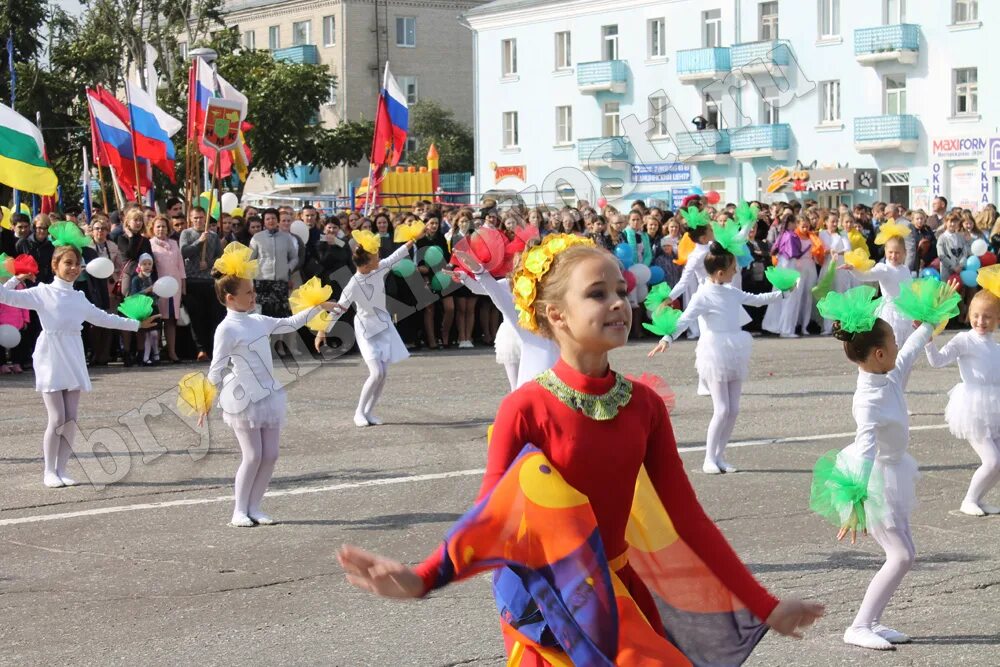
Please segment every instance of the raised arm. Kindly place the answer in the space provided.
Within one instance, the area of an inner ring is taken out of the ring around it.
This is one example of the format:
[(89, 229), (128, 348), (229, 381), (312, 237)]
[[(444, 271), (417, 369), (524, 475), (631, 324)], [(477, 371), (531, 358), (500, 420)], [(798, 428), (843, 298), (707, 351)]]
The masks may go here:
[(751, 294), (740, 290), (741, 301), (744, 305), (755, 306), (763, 306), (781, 300), (785, 294), (780, 291), (777, 290), (766, 293), (758, 294)]
[(896, 364), (892, 373), (897, 374), (904, 387), (908, 380), (914, 364), (920, 352), (932, 339), (934, 326), (924, 322), (907, 340), (897, 355)]
[(965, 346), (966, 338), (962, 333), (953, 338), (939, 351), (935, 343), (932, 340), (926, 347), (926, 353), (929, 364), (934, 368), (941, 368), (955, 362), (965, 350)]
[(388, 269), (400, 261), (408, 257), (409, 255), (410, 246), (404, 243), (391, 254), (387, 257), (381, 260), (378, 265), (378, 270), (383, 270)]
[(21, 283), (20, 279), (16, 276), (12, 276), (5, 284), (0, 285), (0, 303), (6, 305), (24, 309), (37, 310), (42, 307), (42, 303), (40, 295), (37, 291), (38, 287), (22, 289), (16, 289)]
[(84, 315), (84, 319), (91, 324), (103, 328), (134, 332), (138, 331), (140, 324), (138, 321), (109, 313), (101, 309), (89, 302), (85, 302), (87, 307)]
[[(516, 311), (512, 293), (509, 288), (506, 281), (501, 282), (496, 280), (489, 272), (484, 271), (476, 275), (476, 279), (482, 287), (486, 294), (501, 313), (505, 321), (510, 323), (516, 325), (518, 321), (518, 316)], [(518, 331), (518, 326), (514, 328)]]
[(282, 318), (268, 318), (272, 320), (272, 332), (281, 329), (290, 329), (295, 331), (301, 328), (324, 308), (320, 306), (316, 306), (291, 316)]

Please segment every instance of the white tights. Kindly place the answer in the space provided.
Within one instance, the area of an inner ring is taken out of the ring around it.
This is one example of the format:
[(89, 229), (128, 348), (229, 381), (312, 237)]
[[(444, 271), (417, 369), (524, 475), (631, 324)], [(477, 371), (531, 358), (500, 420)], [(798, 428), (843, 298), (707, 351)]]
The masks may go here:
[(234, 516), (239, 514), (253, 517), (260, 513), (260, 504), (272, 476), (278, 458), (280, 427), (276, 426), (255, 427), (243, 426), (233, 426), (242, 455), (242, 460), (235, 476), (235, 501)]
[(151, 359), (159, 359), (159, 333), (155, 328), (145, 333), (143, 361), (150, 361)]
[(713, 403), (713, 415), (709, 425), (707, 434), (705, 460), (706, 464), (720, 465), (724, 458), (724, 451), (734, 430), (740, 407), (740, 401), (742, 381), (737, 380), (729, 381), (706, 381)]
[(513, 362), (508, 362), (503, 364), (505, 369), (511, 392), (515, 391), (517, 388), (517, 384), (519, 367), (519, 363)]
[(885, 551), (886, 561), (870, 582), (852, 627), (859, 628), (868, 628), (881, 621), (881, 617), (891, 597), (898, 587), (904, 577), (912, 567), (915, 559), (915, 550), (908, 519), (891, 528), (876, 524), (868, 527), (869, 533)]
[(49, 392), (42, 392), (42, 398), (47, 411), (48, 418), (43, 440), (44, 475), (56, 475), (61, 477), (65, 475), (65, 468), (71, 453), (76, 428), (72, 423), (77, 419), (80, 390), (61, 390)]
[(388, 362), (375, 359), (371, 360), (366, 359), (365, 362), (369, 369), (369, 376), (362, 389), (355, 416), (370, 417), (384, 389), (387, 377)]
[(976, 471), (973, 476), (964, 501), (979, 505), (985, 496), (996, 484), (1000, 478), (1000, 438), (995, 438), (987, 435), (980, 438), (970, 439), (970, 444), (981, 459), (981, 465)]

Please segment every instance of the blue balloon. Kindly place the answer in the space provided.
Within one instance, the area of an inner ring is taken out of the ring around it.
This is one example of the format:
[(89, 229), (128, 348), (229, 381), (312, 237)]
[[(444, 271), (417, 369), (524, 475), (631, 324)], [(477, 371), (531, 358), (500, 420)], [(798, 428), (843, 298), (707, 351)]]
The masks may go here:
[(650, 276), (649, 285), (655, 285), (661, 283), (665, 280), (665, 272), (661, 267), (657, 265), (650, 266)]
[(620, 243), (615, 249), (614, 253), (617, 258), (622, 264), (624, 269), (626, 269), (633, 264), (635, 257), (633, 248), (627, 243)]
[(920, 274), (920, 278), (932, 278), (940, 281), (941, 277), (940, 273), (936, 269), (929, 267), (922, 270)]
[(693, 194), (698, 195), (700, 196), (704, 194), (704, 192), (701, 187), (697, 186), (692, 186), (690, 189), (690, 193)]
[(977, 271), (981, 268), (981, 259), (975, 256), (971, 256), (966, 260), (965, 267), (966, 270)]
[(753, 257), (751, 253), (748, 252), (737, 256), (737, 261), (740, 268), (746, 268), (753, 263)]
[(961, 272), (960, 277), (963, 284), (968, 287), (977, 287), (977, 280), (978, 270), (967, 269)]

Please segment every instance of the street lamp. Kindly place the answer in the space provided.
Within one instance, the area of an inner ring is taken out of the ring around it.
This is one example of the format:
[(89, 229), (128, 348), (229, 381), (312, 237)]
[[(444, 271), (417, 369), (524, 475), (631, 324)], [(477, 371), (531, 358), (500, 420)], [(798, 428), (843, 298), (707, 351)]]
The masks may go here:
[(213, 49), (205, 47), (201, 47), (189, 51), (188, 54), (189, 58), (193, 59), (200, 56), (203, 59), (209, 64), (214, 64), (218, 58), (218, 53)]

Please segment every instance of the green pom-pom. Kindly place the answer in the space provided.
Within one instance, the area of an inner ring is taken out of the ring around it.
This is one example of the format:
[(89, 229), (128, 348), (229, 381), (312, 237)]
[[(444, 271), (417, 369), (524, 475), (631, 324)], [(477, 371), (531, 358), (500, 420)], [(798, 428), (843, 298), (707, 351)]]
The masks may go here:
[(950, 289), (947, 283), (933, 278), (924, 278), (906, 282), (901, 285), (899, 296), (893, 302), (897, 310), (907, 318), (920, 322), (924, 322), (936, 325), (958, 315), (961, 297)]
[(0, 253), (0, 280), (6, 280), (13, 276), (11, 272), (7, 270), (6, 265), (7, 261), (11, 258), (5, 253)]
[(838, 321), (842, 330), (852, 333), (870, 332), (878, 318), (878, 312), (882, 302), (882, 298), (875, 298), (876, 289), (869, 285), (862, 285), (841, 293), (831, 292), (816, 304), (820, 314), (827, 319)]
[(759, 210), (756, 205), (752, 205), (743, 200), (736, 208), (734, 212), (734, 216), (737, 223), (741, 229), (752, 225), (756, 223), (758, 218)]
[(765, 269), (765, 277), (776, 290), (783, 291), (792, 290), (800, 278), (800, 274), (797, 270), (772, 266)]
[(818, 302), (833, 290), (836, 274), (836, 267), (832, 258), (827, 264), (824, 275), (812, 289), (811, 292), (814, 300)]
[(669, 285), (664, 282), (658, 284), (651, 288), (644, 302), (645, 307), (648, 312), (655, 312), (661, 304), (669, 300), (669, 296), (672, 289)]
[(78, 249), (91, 246), (91, 241), (90, 237), (86, 236), (76, 223), (69, 221), (63, 221), (51, 225), (49, 231), (49, 236), (53, 246), (72, 246)]
[(126, 317), (140, 322), (148, 318), (152, 315), (153, 305), (153, 299), (147, 295), (139, 294), (126, 297), (118, 307), (118, 311)]
[(649, 331), (659, 336), (673, 336), (677, 329), (677, 325), (678, 321), (682, 315), (682, 311), (673, 308), (664, 304), (660, 305), (658, 309), (652, 314), (652, 323), (643, 323), (643, 327)]
[(741, 233), (739, 226), (733, 223), (723, 224), (711, 222), (714, 232), (715, 242), (720, 244), (729, 252), (735, 256), (743, 256), (749, 253), (746, 239)]
[(856, 470), (848, 470), (838, 458), (839, 452), (834, 449), (821, 456), (814, 467), (810, 499), (810, 509), (838, 527), (850, 525), (855, 521), (857, 530), (865, 530), (868, 526), (865, 503), (869, 498), (873, 463), (865, 460)]
[(686, 209), (681, 209), (680, 213), (689, 229), (696, 229), (709, 224), (709, 217), (707, 212), (699, 210), (696, 206), (690, 206)]

